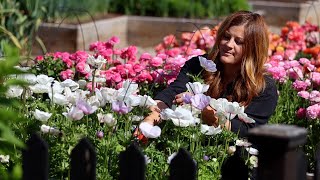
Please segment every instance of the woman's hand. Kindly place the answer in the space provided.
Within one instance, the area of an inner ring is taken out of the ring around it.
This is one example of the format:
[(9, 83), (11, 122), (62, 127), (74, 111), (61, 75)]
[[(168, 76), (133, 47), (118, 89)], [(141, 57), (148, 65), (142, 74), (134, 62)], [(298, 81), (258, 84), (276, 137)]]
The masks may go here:
[(215, 127), (219, 126), (219, 121), (217, 117), (216, 116), (216, 111), (210, 106), (208, 106), (204, 108), (201, 113), (201, 116), (204, 123), (210, 126), (215, 126)]
[(184, 104), (184, 97), (182, 97), (186, 94), (187, 94), (191, 96), (192, 96), (192, 94), (188, 92), (184, 92), (176, 95), (174, 100), (173, 101), (174, 104), (180, 105)]
[[(157, 104), (156, 106), (152, 106), (149, 108), (151, 112), (144, 118), (143, 122), (146, 122), (152, 125), (155, 125), (160, 123), (161, 121), (160, 114), (161, 110), (167, 108), (168, 106), (163, 102), (159, 100), (156, 100)], [(133, 134), (133, 136), (137, 137), (141, 133), (139, 129), (139, 127), (138, 126)]]
[(219, 125), (219, 120), (217, 116), (216, 115), (216, 110), (211, 107), (212, 106), (208, 106), (202, 110), (202, 119), (204, 123), (210, 126), (219, 127), (217, 126), (221, 125), (221, 127), (223, 127), (228, 130), (231, 130), (231, 121), (229, 120), (227, 120), (225, 124), (220, 124)]

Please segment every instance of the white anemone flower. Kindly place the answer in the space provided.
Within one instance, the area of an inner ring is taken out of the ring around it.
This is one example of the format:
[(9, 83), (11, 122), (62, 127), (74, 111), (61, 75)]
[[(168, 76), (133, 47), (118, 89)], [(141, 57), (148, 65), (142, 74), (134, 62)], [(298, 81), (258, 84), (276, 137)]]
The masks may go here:
[(40, 84), (45, 85), (54, 81), (54, 78), (50, 77), (46, 76), (48, 75), (41, 74), (39, 75), (37, 75), (37, 82)]
[(19, 86), (10, 86), (6, 93), (6, 97), (10, 98), (14, 98), (19, 97), (21, 96), (23, 92), (23, 88)]
[(211, 60), (206, 59), (205, 57), (199, 56), (200, 65), (207, 71), (210, 72), (215, 72), (217, 71), (216, 66), (216, 64)]
[(71, 92), (70, 88), (66, 87), (64, 91), (64, 93), (69, 102), (74, 105), (75, 103), (76, 105), (77, 100), (80, 99), (86, 99), (87, 95), (91, 94), (90, 93), (89, 91), (84, 91), (80, 89), (78, 89), (74, 92)]
[(243, 139), (240, 139), (236, 140), (236, 146), (241, 146), (248, 147), (252, 145), (252, 144), (245, 139), (241, 140)]
[(112, 116), (114, 115), (110, 113), (106, 114), (99, 113), (97, 114), (99, 122), (101, 123), (105, 123), (110, 127), (112, 127), (116, 125), (117, 124), (117, 120)]
[(201, 84), (200, 82), (192, 82), (194, 83), (188, 82), (186, 85), (187, 88), (189, 92), (193, 94), (194, 95), (203, 93), (207, 92), (208, 88), (209, 90), (209, 85), (205, 84)]
[(173, 111), (172, 109), (167, 108), (160, 113), (162, 119), (166, 120), (171, 119), (174, 124), (174, 125), (182, 127), (194, 126), (200, 122), (200, 119), (193, 117), (193, 116), (190, 110), (185, 109), (180, 106)]
[(100, 90), (99, 89), (95, 89), (95, 95), (99, 101), (100, 102), (100, 106), (103, 107), (105, 106), (107, 102), (103, 96)]
[(90, 55), (89, 56), (86, 61), (88, 64), (97, 69), (101, 69), (101, 68), (103, 65), (104, 63), (105, 65), (106, 61), (100, 54), (96, 59), (94, 56)]
[(114, 101), (116, 101), (118, 95), (118, 91), (117, 90), (112, 88), (108, 88), (104, 87), (105, 88), (101, 88), (100, 91), (103, 97), (106, 101), (110, 103)]
[(202, 111), (200, 109), (196, 108), (190, 104), (184, 104), (180, 105), (180, 106), (185, 109), (190, 110), (192, 114), (194, 117), (198, 117), (198, 115), (200, 115)]
[(212, 126), (209, 126), (205, 124), (201, 124), (201, 133), (202, 133), (206, 135), (214, 135), (218, 134), (222, 132), (222, 130), (220, 126), (216, 127)]
[(219, 119), (219, 123), (222, 124), (223, 124), (228, 120), (229, 120), (233, 119), (236, 115), (240, 114), (244, 114), (244, 107), (239, 105), (239, 103), (235, 102), (230, 102), (226, 99), (225, 98), (213, 99), (213, 97), (210, 101), (210, 106), (216, 110), (216, 113)]
[(23, 72), (27, 72), (32, 68), (28, 67), (18, 66), (14, 66), (14, 68), (19, 70)]
[(38, 110), (39, 109), (36, 109), (33, 114), (36, 119), (40, 121), (48, 121), (48, 120), (52, 115), (52, 113), (50, 113)]
[(132, 115), (133, 116), (129, 116), (129, 120), (134, 121), (142, 121), (144, 118), (144, 116)]
[(9, 163), (10, 156), (8, 155), (0, 155), (0, 162), (3, 163)]
[(143, 95), (145, 96), (140, 96), (140, 102), (139, 106), (142, 107), (148, 107), (157, 105), (157, 102), (150, 97), (151, 96)]
[(77, 107), (73, 106), (72, 107), (68, 113), (62, 113), (63, 115), (70, 119), (75, 120), (79, 120), (83, 118), (84, 114), (84, 112)]
[(59, 135), (59, 134), (61, 131), (57, 129), (46, 125), (42, 125), (40, 128), (41, 132), (45, 134)]
[(49, 97), (53, 102), (53, 103), (64, 106), (65, 105), (69, 104), (69, 102), (65, 95), (59, 93), (55, 93), (54, 92), (53, 97), (51, 93), (49, 93)]
[(47, 85), (39, 84), (34, 84), (36, 85), (29, 86), (30, 90), (34, 93), (38, 94), (47, 93), (49, 92), (49, 87)]
[(255, 120), (249, 117), (248, 116), (247, 114), (243, 113), (239, 113), (238, 116), (240, 120), (246, 123), (255, 123)]
[(144, 136), (148, 138), (156, 138), (160, 136), (161, 135), (161, 131), (160, 127), (156, 126), (154, 126), (146, 122), (142, 122), (141, 124), (140, 122), (139, 128)]
[(122, 87), (123, 88), (118, 89), (118, 96), (121, 96), (122, 97), (130, 95), (135, 94), (138, 92), (138, 84), (127, 79), (127, 80), (124, 81)]
[(236, 152), (236, 147), (234, 146), (229, 146), (228, 148), (228, 152), (227, 150), (228, 154), (234, 154), (235, 150)]
[(146, 155), (144, 155), (146, 165), (150, 163), (151, 161), (151, 159)]
[(61, 84), (61, 83), (55, 80), (55, 82), (54, 80), (52, 85), (52, 83), (48, 83), (47, 85), (49, 89), (49, 93), (62, 93), (64, 89), (63, 85), (62, 87)]
[(92, 106), (100, 107), (101, 105), (101, 104), (98, 97), (96, 96), (91, 96), (88, 100), (87, 102)]
[(249, 159), (250, 164), (255, 168), (259, 167), (258, 166), (258, 157), (253, 155), (252, 155)]
[(117, 99), (118, 101), (122, 101), (125, 102), (126, 106), (129, 107), (134, 107), (139, 105), (141, 100), (141, 96), (135, 95), (127, 95), (125, 96), (118, 96)]
[(79, 80), (78, 83), (79, 84), (79, 88), (84, 89), (86, 87), (87, 83), (87, 81), (85, 80)]
[(71, 91), (74, 91), (79, 88), (79, 83), (76, 82), (70, 79), (67, 79), (60, 83), (61, 86), (65, 88), (65, 87), (69, 87)]
[(259, 151), (256, 149), (251, 147), (247, 147), (246, 150), (250, 153), (248, 154), (254, 155), (258, 155)]
[(37, 76), (34, 74), (21, 74), (17, 76), (17, 78), (25, 81), (29, 83), (30, 84), (36, 84), (37, 82)]

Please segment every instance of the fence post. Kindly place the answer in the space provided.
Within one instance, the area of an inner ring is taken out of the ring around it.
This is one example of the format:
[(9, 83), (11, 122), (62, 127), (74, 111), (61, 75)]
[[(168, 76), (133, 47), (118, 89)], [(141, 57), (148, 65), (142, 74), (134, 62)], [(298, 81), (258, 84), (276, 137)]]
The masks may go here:
[(277, 125), (263, 125), (249, 130), (249, 141), (257, 146), (259, 151), (258, 160), (258, 179), (261, 180), (306, 180), (306, 161), (305, 156), (303, 152), (299, 146), (303, 145), (306, 141), (306, 137), (307, 133), (306, 129), (299, 127), (291, 125)]
[(26, 147), (27, 148), (22, 151), (22, 156), (23, 180), (47, 180), (48, 178), (48, 172), (49, 168), (48, 163), (48, 146), (46, 142), (41, 139), (38, 134), (32, 134), (30, 138), (26, 143)]
[(86, 138), (82, 138), (79, 143), (75, 146), (71, 153), (70, 174), (70, 179), (73, 180), (95, 180), (96, 178), (96, 153), (94, 148), (91, 144), (89, 140)]
[(169, 164), (170, 171), (170, 175), (169, 180), (183, 180), (195, 180), (196, 178), (197, 171), (197, 167), (196, 163), (193, 159), (189, 152), (182, 148), (180, 148), (177, 154), (171, 161), (170, 166)]
[(320, 144), (318, 144), (317, 149), (315, 155), (315, 165), (314, 176), (314, 180), (320, 180)]
[(146, 161), (144, 155), (140, 150), (138, 146), (133, 142), (125, 151), (121, 152), (119, 157), (120, 175), (120, 180), (132, 180), (130, 179), (139, 180), (143, 180), (145, 179)]

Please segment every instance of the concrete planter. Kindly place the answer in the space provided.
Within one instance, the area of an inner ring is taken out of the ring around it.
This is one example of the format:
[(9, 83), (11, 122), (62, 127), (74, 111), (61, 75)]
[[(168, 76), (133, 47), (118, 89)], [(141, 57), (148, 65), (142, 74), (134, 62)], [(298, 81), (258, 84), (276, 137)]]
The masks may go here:
[[(48, 52), (63, 51), (70, 52), (74, 52), (77, 50), (88, 50), (90, 43), (100, 40), (101, 41), (105, 41), (111, 37), (116, 36), (120, 38), (120, 44), (116, 45), (118, 49), (130, 45), (134, 45), (145, 48), (146, 47), (153, 47), (162, 41), (163, 37), (170, 34), (176, 35), (176, 37), (180, 37), (181, 33), (187, 31), (191, 32), (202, 27), (207, 26), (212, 27), (221, 21), (221, 19), (203, 20), (199, 19), (171, 18), (155, 17), (133, 16), (119, 16), (96, 21), (75, 25), (73, 24), (51, 24), (45, 23), (40, 26), (38, 33), (39, 37), (43, 40), (44, 45), (47, 49)], [(320, 17), (318, 18), (315, 10), (320, 9), (320, 0), (307, 1), (305, 0), (283, 0), (279, 1), (273, 0), (252, 0), (248, 2), (252, 5), (253, 9), (264, 16), (272, 32), (279, 33), (280, 31), (280, 27), (283, 27), (287, 21), (297, 21), (300, 23), (304, 23), (307, 19), (316, 24), (320, 24)], [(33, 50), (34, 55), (44, 54), (39, 45), (35, 43)]]
[(264, 15), (267, 22), (270, 26), (280, 27), (285, 25), (285, 22), (290, 21), (296, 21), (302, 24), (307, 20), (314, 24), (320, 24), (320, 18), (320, 14), (318, 10), (320, 9), (320, 0), (248, 0), (254, 10), (259, 12)]
[[(64, 51), (69, 52), (74, 52), (77, 50), (88, 50), (90, 43), (98, 41), (105, 41), (111, 37), (116, 36), (120, 38), (120, 43), (116, 46), (119, 48), (125, 47), (129, 45), (135, 45), (141, 47), (153, 47), (162, 41), (163, 37), (170, 34), (175, 34), (178, 38), (182, 32), (191, 32), (199, 28), (203, 28), (205, 26), (213, 27), (220, 21), (219, 19), (211, 20), (190, 19), (178, 18), (145, 17), (141, 16), (121, 16), (117, 17), (80, 24), (75, 25), (73, 24), (55, 24), (45, 23), (40, 26), (38, 33), (39, 36), (42, 40), (48, 52)], [(33, 53), (35, 55), (44, 54), (38, 44), (34, 44)]]

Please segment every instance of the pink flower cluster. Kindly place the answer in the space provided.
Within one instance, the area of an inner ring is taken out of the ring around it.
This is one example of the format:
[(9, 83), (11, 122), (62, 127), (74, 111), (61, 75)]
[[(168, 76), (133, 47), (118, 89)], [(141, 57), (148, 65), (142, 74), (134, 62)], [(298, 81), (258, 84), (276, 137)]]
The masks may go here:
[[(44, 56), (40, 56), (36, 57), (36, 61), (40, 63), (44, 61), (60, 61), (64, 67), (60, 72), (60, 80), (71, 79), (77, 80), (84, 79), (88, 81), (92, 80), (93, 75), (97, 78), (104, 78), (106, 82), (95, 82), (94, 87), (97, 88), (104, 86), (113, 87), (121, 87), (123, 81), (129, 79), (138, 83), (165, 83), (169, 84), (175, 80), (181, 68), (188, 59), (194, 56), (199, 55), (204, 53), (204, 51), (197, 49), (191, 49), (188, 54), (183, 53), (183, 48), (177, 47), (173, 47), (167, 51), (159, 52), (154, 56), (148, 53), (143, 53), (139, 58), (137, 55), (137, 46), (131, 46), (121, 49), (115, 48), (115, 45), (121, 41), (116, 37), (112, 37), (106, 42), (95, 42), (91, 44), (89, 50), (92, 52), (78, 51), (74, 53), (61, 52), (49, 53)], [(102, 68), (96, 71), (86, 62), (91, 53), (95, 57), (102, 56), (106, 61)], [(167, 36), (164, 43), (169, 46), (172, 42), (175, 43), (171, 36)], [(92, 82), (88, 82), (87, 87), (90, 91), (92, 88)]]
[[(281, 35), (271, 34), (270, 33), (269, 60), (266, 66), (268, 71), (278, 82), (283, 83), (288, 81), (292, 81), (292, 88), (297, 91), (297, 95), (305, 100), (309, 106), (305, 108), (302, 107), (296, 111), (297, 118), (304, 118), (313, 119), (320, 118), (320, 92), (317, 90), (320, 86), (320, 74), (318, 71), (314, 52), (317, 51), (313, 48), (319, 46), (319, 41), (314, 38), (310, 38), (315, 32), (319, 32), (319, 28), (307, 22), (306, 24), (302, 25), (295, 22), (287, 22), (286, 26), (282, 28)], [(303, 58), (296, 59), (297, 54), (309, 52), (313, 55), (311, 59)]]

